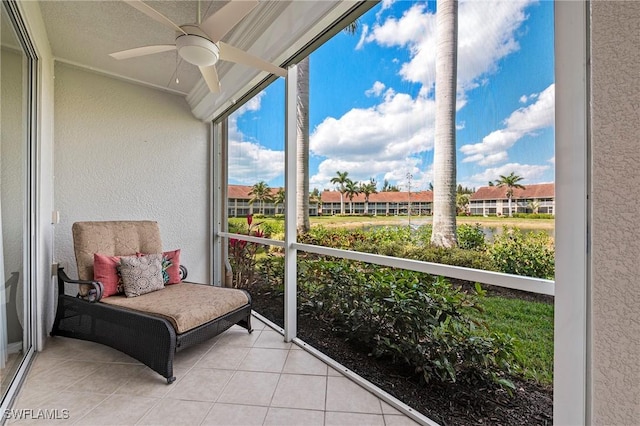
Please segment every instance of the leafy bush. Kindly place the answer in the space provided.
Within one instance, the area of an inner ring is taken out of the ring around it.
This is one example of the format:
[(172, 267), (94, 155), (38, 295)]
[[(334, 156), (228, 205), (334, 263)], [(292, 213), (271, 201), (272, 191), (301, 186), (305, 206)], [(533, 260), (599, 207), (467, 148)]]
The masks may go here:
[(476, 223), (475, 225), (462, 224), (457, 227), (457, 231), (458, 247), (462, 249), (473, 250), (483, 250), (485, 247), (485, 236), (480, 224)]
[(539, 219), (553, 219), (556, 217), (552, 214), (548, 213), (514, 213), (513, 216), (515, 218)]
[(480, 295), (471, 296), (453, 287), (442, 277), (436, 279), (425, 274), (342, 260), (315, 260), (299, 268), (299, 295), (302, 313), (317, 316), (331, 323), (335, 330), (344, 334), (350, 339), (364, 345), (377, 357), (389, 357), (394, 361), (408, 364), (427, 381), (435, 380), (455, 382), (491, 381), (509, 387), (514, 386), (503, 377), (511, 369), (513, 340), (508, 336), (490, 332), (483, 323), (473, 320), (464, 311), (470, 309), (480, 309), (478, 302)]
[(544, 231), (535, 231), (523, 233), (517, 228), (509, 228), (505, 226), (502, 233), (495, 236), (493, 244), (489, 246), (488, 252), (499, 271), (512, 274), (540, 278), (553, 279), (555, 272), (555, 251), (553, 242), (550, 236)]
[(409, 259), (417, 260), (434, 263), (438, 263), (455, 266), (494, 271), (498, 271), (493, 260), (486, 251), (465, 250), (459, 248), (423, 247), (411, 246), (406, 248), (401, 257)]

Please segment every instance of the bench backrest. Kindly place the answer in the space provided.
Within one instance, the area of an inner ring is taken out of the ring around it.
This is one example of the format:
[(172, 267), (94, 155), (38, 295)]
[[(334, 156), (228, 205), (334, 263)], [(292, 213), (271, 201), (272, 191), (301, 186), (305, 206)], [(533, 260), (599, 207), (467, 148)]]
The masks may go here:
[(162, 253), (162, 245), (158, 223), (154, 221), (91, 221), (73, 223), (72, 230), (78, 274), (78, 278), (82, 280), (93, 280), (93, 266), (94, 254), (98, 253), (110, 256), (119, 256), (134, 255), (138, 253)]

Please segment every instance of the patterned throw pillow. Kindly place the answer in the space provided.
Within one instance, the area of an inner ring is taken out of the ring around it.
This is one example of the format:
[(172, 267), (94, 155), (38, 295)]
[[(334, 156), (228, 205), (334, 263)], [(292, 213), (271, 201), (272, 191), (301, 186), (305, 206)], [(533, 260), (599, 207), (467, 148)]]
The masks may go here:
[(135, 297), (164, 288), (164, 283), (162, 269), (162, 254), (150, 254), (141, 256), (121, 256), (119, 268), (122, 278), (125, 295), (128, 297)]

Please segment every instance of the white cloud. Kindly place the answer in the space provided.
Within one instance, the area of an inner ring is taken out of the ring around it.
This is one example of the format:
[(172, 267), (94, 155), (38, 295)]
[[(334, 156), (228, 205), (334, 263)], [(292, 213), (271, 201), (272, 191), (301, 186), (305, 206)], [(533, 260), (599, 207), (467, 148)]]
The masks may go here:
[(252, 185), (261, 180), (268, 181), (284, 174), (284, 151), (279, 151), (268, 148), (260, 144), (259, 141), (251, 140), (237, 128), (237, 119), (248, 111), (258, 111), (261, 106), (261, 100), (266, 92), (262, 91), (230, 116), (229, 121), (229, 181), (233, 183)]
[(391, 161), (403, 159), (414, 154), (433, 149), (433, 126), (435, 105), (434, 101), (420, 96), (415, 100), (409, 94), (397, 93), (389, 89), (385, 92), (383, 101), (378, 105), (365, 109), (354, 108), (339, 118), (328, 117), (314, 130), (310, 137), (310, 151), (317, 156), (341, 158), (346, 161), (368, 161), (372, 159), (380, 161)]
[(372, 96), (379, 96), (383, 91), (386, 87), (385, 84), (379, 81), (377, 81), (373, 84), (372, 88), (365, 91), (365, 95), (369, 97)]
[(529, 98), (525, 95), (522, 95), (519, 100), (520, 103), (526, 103), (528, 99)]
[[(496, 72), (499, 60), (520, 48), (514, 35), (526, 17), (524, 11), (534, 0), (522, 1), (498, 1), (494, 2), (478, 1), (460, 2), (458, 17), (458, 91), (466, 91), (482, 83), (481, 76)], [(364, 41), (377, 43), (383, 46), (409, 47), (412, 60), (402, 65), (400, 75), (408, 81), (421, 83), (430, 89), (435, 84), (436, 28), (435, 13), (427, 11), (425, 3), (413, 5), (401, 18), (390, 17), (382, 24), (376, 24), (369, 31)]]
[(555, 156), (554, 156), (548, 160), (548, 162), (555, 165)]
[(267, 92), (263, 90), (244, 104), (236, 111), (234, 115), (238, 117), (248, 111), (253, 111), (251, 112), (259, 111), (261, 107), (261, 100)]
[(535, 103), (518, 109), (511, 114), (504, 122), (505, 128), (494, 131), (483, 138), (482, 142), (474, 144), (463, 145), (460, 150), (466, 157), (461, 161), (466, 162), (476, 162), (482, 166), (493, 165), (508, 159), (506, 150), (510, 148), (522, 137), (533, 134), (538, 130), (549, 127), (554, 125), (555, 97), (555, 84), (551, 85), (539, 94)]
[(310, 137), (310, 151), (312, 155), (324, 158), (319, 166), (317, 174), (311, 177), (310, 184), (320, 188), (330, 187), (329, 180), (336, 175), (337, 170), (348, 171), (352, 180), (368, 180), (370, 176), (393, 181), (404, 179), (408, 171), (418, 178), (424, 168), (421, 153), (432, 150), (433, 146), (433, 131), (435, 111), (435, 101), (419, 95), (414, 99), (410, 95), (387, 89), (382, 96), (382, 101), (377, 105), (366, 109), (354, 108), (338, 118), (328, 117), (314, 129)]
[(500, 175), (507, 176), (512, 172), (519, 176), (523, 177), (523, 184), (540, 179), (543, 176), (544, 172), (551, 167), (547, 165), (530, 165), (515, 163), (510, 163), (494, 168), (489, 168), (480, 173), (474, 175), (470, 177), (468, 186), (486, 186), (489, 181), (494, 181), (499, 178)]
[(369, 26), (367, 24), (363, 24), (362, 28), (362, 32), (359, 40), (355, 48), (355, 50), (359, 50), (363, 48), (367, 38), (369, 30)]
[(229, 180), (234, 183), (252, 185), (260, 180), (269, 181), (283, 175), (284, 171), (284, 151), (278, 151), (269, 149), (257, 143), (242, 141), (237, 141), (229, 140)]
[(412, 191), (424, 190), (428, 189), (428, 185), (433, 179), (432, 165), (425, 166), (419, 157), (408, 157), (386, 161), (380, 161), (373, 159), (367, 162), (329, 158), (321, 162), (318, 168), (318, 173), (310, 178), (310, 188), (327, 189), (332, 189), (336, 186), (330, 183), (331, 178), (337, 176), (337, 171), (348, 171), (350, 179), (357, 182), (368, 182), (370, 178), (375, 178), (378, 183), (378, 189), (380, 189), (385, 178), (393, 184), (398, 184), (402, 190), (406, 190), (407, 173), (411, 173), (413, 177), (411, 185)]

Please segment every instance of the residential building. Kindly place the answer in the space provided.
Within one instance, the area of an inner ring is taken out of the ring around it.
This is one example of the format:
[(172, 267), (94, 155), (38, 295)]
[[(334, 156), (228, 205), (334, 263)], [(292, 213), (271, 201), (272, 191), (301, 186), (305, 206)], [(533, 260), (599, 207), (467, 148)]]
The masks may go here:
[[(544, 183), (538, 184), (523, 185), (526, 189), (514, 188), (511, 203), (512, 213), (540, 213), (555, 214), (555, 185), (552, 183)], [(495, 215), (509, 215), (509, 201), (506, 193), (508, 188), (496, 186), (482, 186), (473, 193), (470, 198), (470, 211), (472, 215), (492, 216)]]
[[(410, 215), (430, 215), (432, 211), (433, 195), (432, 191), (401, 192), (399, 191), (387, 191), (370, 194), (367, 204), (364, 194), (359, 194), (350, 199), (344, 194), (343, 198), (346, 214), (363, 214), (380, 215), (390, 216), (391, 215), (407, 215), (410, 207)], [(341, 204), (341, 194), (337, 190), (331, 191), (326, 190), (321, 193), (321, 199), (320, 214), (325, 215), (329, 215), (340, 214)]]

